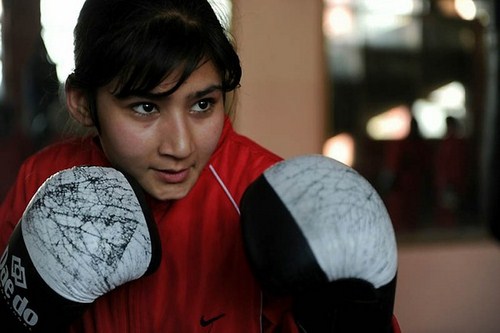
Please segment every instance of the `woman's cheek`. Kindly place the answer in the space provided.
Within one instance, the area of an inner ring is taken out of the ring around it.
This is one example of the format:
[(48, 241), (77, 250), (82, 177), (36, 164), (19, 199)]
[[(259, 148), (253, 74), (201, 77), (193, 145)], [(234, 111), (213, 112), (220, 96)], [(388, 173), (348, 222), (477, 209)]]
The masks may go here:
[(119, 126), (112, 128), (107, 136), (103, 136), (102, 145), (106, 154), (112, 161), (121, 163), (125, 160), (132, 159), (145, 155), (148, 150), (151, 140), (141, 128), (134, 128), (130, 126)]

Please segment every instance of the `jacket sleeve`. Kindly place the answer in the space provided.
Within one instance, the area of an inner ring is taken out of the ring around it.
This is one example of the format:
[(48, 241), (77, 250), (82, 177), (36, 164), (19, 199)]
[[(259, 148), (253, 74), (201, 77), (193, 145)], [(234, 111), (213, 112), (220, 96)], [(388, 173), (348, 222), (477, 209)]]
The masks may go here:
[(29, 201), (38, 187), (38, 185), (32, 176), (30, 169), (30, 163), (25, 162), (20, 169), (17, 177), (0, 206), (0, 252), (3, 252), (14, 229), (21, 217)]
[(392, 323), (393, 329), (393, 333), (402, 333), (399, 323), (396, 317), (394, 315), (393, 317)]
[[(274, 299), (269, 297), (264, 297), (263, 322), (263, 333), (301, 333), (293, 317), (292, 310), (292, 303), (291, 299)], [(392, 321), (392, 333), (402, 333), (397, 317), (393, 316)]]
[(299, 333), (299, 330), (293, 317), (292, 312), (292, 300), (289, 298), (276, 298), (269, 296), (264, 296), (262, 327), (263, 326), (263, 333)]

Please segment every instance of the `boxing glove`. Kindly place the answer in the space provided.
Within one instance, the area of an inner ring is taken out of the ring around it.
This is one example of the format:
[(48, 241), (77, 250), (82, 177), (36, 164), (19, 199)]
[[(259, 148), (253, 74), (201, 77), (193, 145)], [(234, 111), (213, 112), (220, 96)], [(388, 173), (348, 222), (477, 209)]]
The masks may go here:
[(64, 331), (75, 318), (82, 313), (89, 304), (102, 295), (121, 285), (151, 273), (158, 267), (161, 254), (158, 232), (154, 220), (145, 202), (142, 190), (133, 179), (112, 168), (81, 166), (58, 172), (43, 183), (30, 201), (12, 235), (0, 259), (0, 331), (9, 333), (26, 332), (53, 332)]
[(382, 200), (372, 186), (353, 169), (333, 159), (318, 155), (305, 155), (277, 163), (268, 169), (247, 188), (240, 203), (242, 228), (244, 243), (250, 265), (265, 291), (276, 295), (291, 296), (294, 301), (294, 317), (304, 332), (392, 332), (392, 323), (397, 271), (397, 246), (393, 227)]

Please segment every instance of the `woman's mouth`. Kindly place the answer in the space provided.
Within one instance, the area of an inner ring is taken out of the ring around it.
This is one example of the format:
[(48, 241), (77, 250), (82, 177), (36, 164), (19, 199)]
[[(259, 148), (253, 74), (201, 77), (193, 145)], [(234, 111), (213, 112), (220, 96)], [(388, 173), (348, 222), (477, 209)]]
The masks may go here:
[(162, 181), (166, 183), (175, 184), (184, 182), (188, 177), (189, 175), (190, 170), (191, 169), (187, 168), (186, 169), (178, 170), (156, 170), (157, 175), (160, 179)]

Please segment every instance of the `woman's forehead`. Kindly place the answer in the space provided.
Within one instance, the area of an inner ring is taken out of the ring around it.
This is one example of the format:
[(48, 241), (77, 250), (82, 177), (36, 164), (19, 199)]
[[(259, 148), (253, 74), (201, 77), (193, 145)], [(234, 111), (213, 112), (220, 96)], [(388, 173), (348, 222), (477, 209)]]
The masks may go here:
[[(205, 61), (200, 64), (181, 84), (179, 87), (185, 86), (189, 86), (196, 90), (199, 89), (204, 89), (208, 86), (212, 86), (214, 85), (221, 86), (221, 77), (217, 69), (211, 61)], [(179, 80), (182, 76), (183, 72), (181, 69), (177, 69), (165, 77), (151, 92), (159, 94), (170, 91), (179, 83)]]

